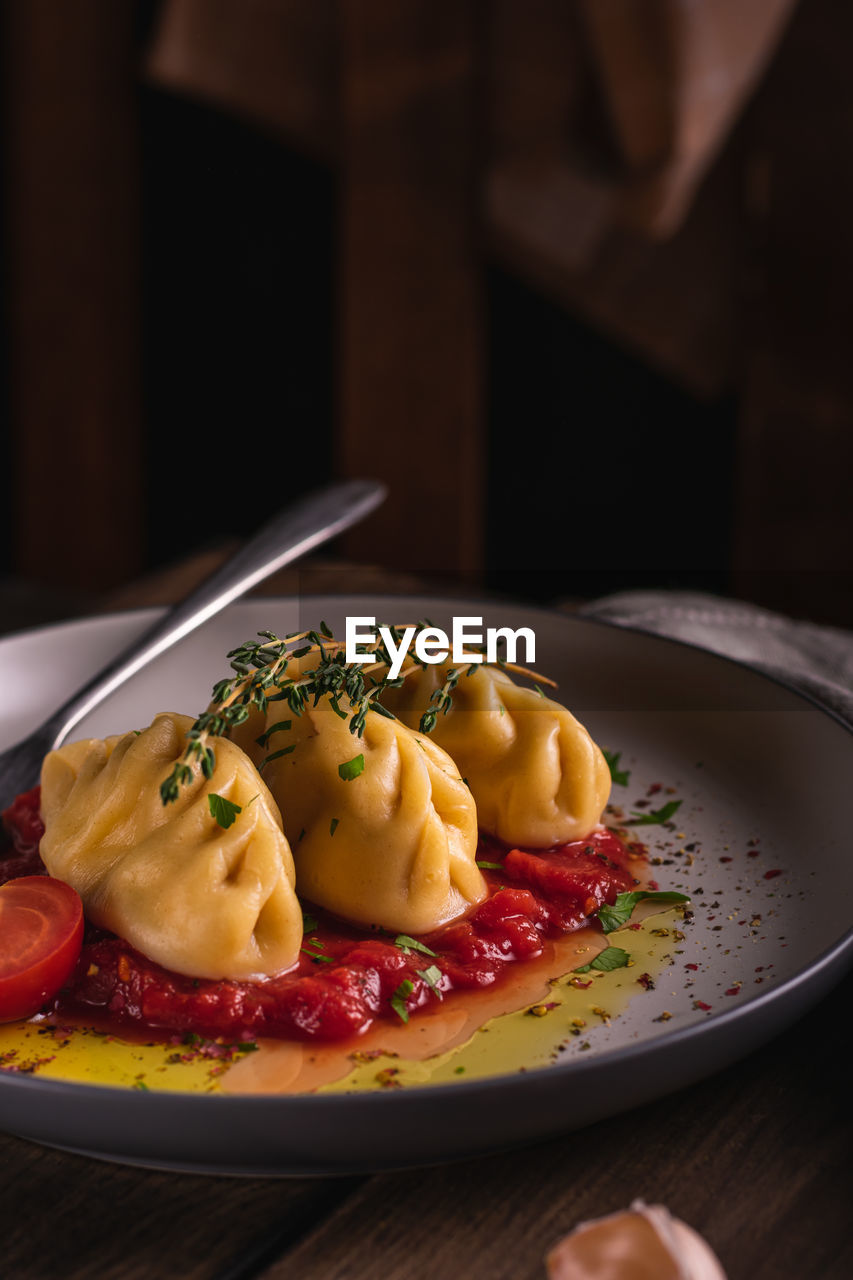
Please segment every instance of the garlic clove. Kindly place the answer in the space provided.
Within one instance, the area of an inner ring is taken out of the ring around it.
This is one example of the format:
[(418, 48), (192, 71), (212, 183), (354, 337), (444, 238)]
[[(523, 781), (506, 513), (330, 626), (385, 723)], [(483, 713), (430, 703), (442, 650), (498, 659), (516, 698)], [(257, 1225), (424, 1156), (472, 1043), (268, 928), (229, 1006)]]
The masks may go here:
[(580, 1224), (545, 1256), (548, 1280), (726, 1280), (725, 1274), (716, 1256), (702, 1237), (688, 1225), (676, 1218), (662, 1205), (647, 1205), (638, 1199), (626, 1210)]

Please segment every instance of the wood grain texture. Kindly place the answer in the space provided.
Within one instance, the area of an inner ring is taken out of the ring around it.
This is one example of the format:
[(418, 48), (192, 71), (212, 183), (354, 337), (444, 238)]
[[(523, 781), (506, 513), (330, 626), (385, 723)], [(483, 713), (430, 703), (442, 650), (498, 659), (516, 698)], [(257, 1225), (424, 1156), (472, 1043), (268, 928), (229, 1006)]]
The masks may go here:
[(140, 401), (138, 195), (139, 182), (134, 91), (134, 5), (94, 0), (58, 7), (45, 0), (3, 8), (6, 195), (9, 276), (7, 300), (11, 361), (10, 393), (14, 447), (12, 491), (16, 506), (15, 571), (42, 581), (99, 590), (131, 576), (141, 568), (142, 512)]
[(134, 1169), (43, 1148), (0, 1134), (0, 1219), (3, 1229), (1, 1274), (9, 1280), (81, 1280), (95, 1276), (108, 1280), (208, 1280), (251, 1275), (300, 1236), (352, 1190), (355, 1181), (311, 1179), (266, 1180), (195, 1176)]
[(341, 0), (340, 13), (342, 131), (340, 173), (339, 423), (336, 455), (342, 475), (371, 474), (389, 483), (390, 496), (369, 526), (352, 531), (343, 541), (347, 555), (391, 567), (475, 574), (481, 564), (483, 468), (481, 458), (483, 404), (479, 267), (476, 230), (476, 5), (469, 0), (442, 8), (440, 21), (430, 0)]
[(853, 469), (853, 364), (850, 358), (851, 287), (853, 280), (853, 174), (847, 158), (853, 145), (853, 119), (849, 107), (849, 72), (845, 52), (853, 38), (853, 10), (830, 0), (814, 0), (799, 10), (765, 87), (746, 123), (747, 171), (746, 193), (750, 232), (746, 356), (735, 528), (735, 584), (739, 594), (772, 608), (842, 626), (853, 625), (853, 503), (849, 500)]

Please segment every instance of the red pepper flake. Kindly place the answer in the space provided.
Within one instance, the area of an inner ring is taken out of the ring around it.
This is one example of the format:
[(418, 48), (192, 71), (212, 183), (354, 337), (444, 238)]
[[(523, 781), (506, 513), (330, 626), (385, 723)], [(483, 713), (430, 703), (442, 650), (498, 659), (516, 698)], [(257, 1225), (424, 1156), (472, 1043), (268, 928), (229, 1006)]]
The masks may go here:
[(695, 1000), (693, 1003), (693, 1007), (700, 1010), (704, 1011), (708, 1011), (713, 1007), (709, 1004), (701, 1000)]
[(684, 966), (689, 970), (694, 971), (698, 971), (699, 965), (693, 962), (689, 962)]
[(736, 982), (734, 985), (725, 991), (725, 995), (730, 996), (735, 996), (740, 994), (742, 984), (740, 982)]
[(774, 870), (769, 870), (764, 873), (764, 879), (769, 880), (783, 874), (782, 870), (778, 869), (772, 869)]
[(652, 796), (658, 793), (662, 790), (662, 784), (658, 783), (654, 783), (648, 788), (647, 795)]
[(649, 973), (643, 973), (636, 979), (637, 983), (641, 985), (647, 991), (655, 989), (655, 984)]
[(578, 989), (586, 989), (592, 985), (592, 980), (584, 981), (576, 977), (574, 977), (569, 980), (569, 984)]
[(628, 927), (634, 931), (638, 931), (642, 928), (642, 924), (639, 922), (631, 922)]
[(649, 880), (648, 884), (648, 888), (654, 891), (659, 891), (659, 883), (655, 880)]
[(731, 863), (734, 859), (729, 855), (719, 856), (719, 863)]
[(750, 849), (746, 852), (748, 857), (755, 858), (759, 856), (759, 851), (756, 849)]

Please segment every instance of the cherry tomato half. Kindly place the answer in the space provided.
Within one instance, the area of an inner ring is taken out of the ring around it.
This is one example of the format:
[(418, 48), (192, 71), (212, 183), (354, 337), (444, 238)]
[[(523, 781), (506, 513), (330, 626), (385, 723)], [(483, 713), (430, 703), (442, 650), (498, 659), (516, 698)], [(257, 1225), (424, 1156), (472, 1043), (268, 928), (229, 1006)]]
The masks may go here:
[(84, 926), (82, 903), (76, 891), (63, 882), (47, 876), (29, 876), (10, 880), (0, 888), (0, 1022), (30, 1017), (57, 993), (72, 973), (81, 950)]

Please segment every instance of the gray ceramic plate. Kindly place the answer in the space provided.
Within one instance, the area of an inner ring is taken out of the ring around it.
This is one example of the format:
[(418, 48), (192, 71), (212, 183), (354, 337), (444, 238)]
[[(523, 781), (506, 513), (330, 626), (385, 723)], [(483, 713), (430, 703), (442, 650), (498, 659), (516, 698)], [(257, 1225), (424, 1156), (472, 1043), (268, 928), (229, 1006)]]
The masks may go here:
[[(853, 773), (853, 737), (842, 724), (798, 694), (741, 666), (682, 644), (533, 608), (464, 601), (338, 597), (296, 600), (258, 599), (236, 604), (119, 691), (80, 727), (80, 736), (103, 735), (148, 722), (158, 710), (200, 711), (224, 668), (224, 652), (263, 629), (285, 632), (326, 621), (338, 631), (347, 615), (374, 615), (381, 621), (414, 621), (424, 616), (446, 627), (455, 613), (484, 618), (485, 625), (535, 628), (537, 669), (559, 680), (559, 696), (632, 774), (623, 799), (627, 810), (659, 782), (683, 802), (673, 828), (645, 828), (661, 861), (659, 882), (691, 893), (695, 915), (664, 979), (591, 1037), (585, 1052), (571, 1050), (546, 1067), (484, 1079), (391, 1090), (300, 1096), (238, 1096), (132, 1091), (0, 1072), (0, 1127), (33, 1140), (117, 1161), (181, 1170), (260, 1175), (348, 1173), (420, 1165), (480, 1155), (576, 1129), (689, 1084), (740, 1058), (792, 1023), (843, 975), (851, 961), (849, 781)], [(5, 692), (0, 747), (14, 741), (153, 619), (149, 610), (70, 623), (8, 638), (0, 644), (0, 677)]]

